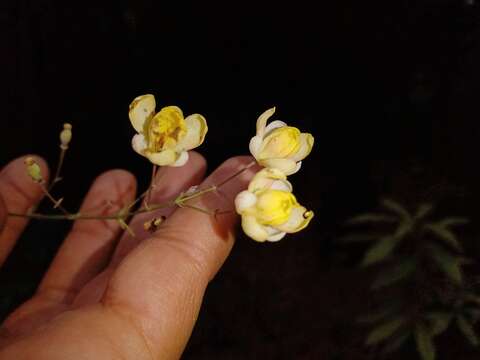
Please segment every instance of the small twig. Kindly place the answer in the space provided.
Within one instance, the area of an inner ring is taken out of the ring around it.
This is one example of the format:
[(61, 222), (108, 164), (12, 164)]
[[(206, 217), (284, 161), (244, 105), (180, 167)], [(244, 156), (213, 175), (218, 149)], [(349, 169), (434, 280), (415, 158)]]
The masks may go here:
[(250, 168), (256, 164), (256, 161), (253, 161), (247, 165), (243, 168), (238, 171), (223, 181), (216, 185), (218, 186), (215, 187), (219, 188), (223, 186), (224, 185)]
[(55, 209), (56, 208), (57, 208), (66, 215), (70, 215), (70, 214), (61, 204), (63, 198), (58, 200), (53, 197), (47, 188), (44, 183), (39, 183), (40, 187), (47, 198), (53, 203)]
[(257, 162), (253, 161), (247, 165), (243, 168), (239, 170), (235, 173), (219, 183), (220, 184), (213, 185), (205, 189), (199, 190), (189, 195), (183, 196), (178, 199), (178, 201), (188, 201), (213, 191), (217, 191), (218, 189), (226, 184), (232, 180), (236, 177), (240, 175), (245, 171), (255, 165), (256, 163)]
[(57, 166), (54, 178), (53, 179), (48, 188), (48, 191), (51, 192), (51, 191), (57, 182), (58, 183), (62, 179), (60, 176), (61, 172), (64, 162), (65, 158), (65, 154), (67, 149), (61, 147), (60, 150), (59, 160)]
[(211, 211), (187, 204), (185, 202), (196, 198), (210, 192), (215, 191), (254, 165), (256, 162), (252, 162), (215, 186), (213, 185), (205, 189), (199, 190), (189, 195), (181, 194), (174, 200), (159, 204), (154, 204), (145, 206), (134, 211), (129, 211), (138, 201), (148, 193), (149, 189), (131, 204), (127, 206), (117, 213), (109, 215), (97, 215), (76, 213), (72, 214), (59, 205), (61, 201), (58, 201), (49, 193), (44, 184), (40, 184), (45, 194), (64, 214), (44, 214), (32, 212), (23, 214), (8, 212), (6, 216), (48, 220), (67, 220), (71, 221), (78, 220), (123, 220), (135, 215), (143, 213), (149, 213), (157, 210), (174, 206), (191, 208), (212, 215), (220, 215), (232, 212), (230, 211), (220, 211), (216, 210), (212, 213)]
[(98, 215), (75, 213), (77, 214), (51, 214), (31, 213), (23, 214), (8, 212), (7, 215), (13, 217), (19, 217), (36, 219), (49, 220), (71, 220), (69, 221), (78, 220), (116, 220), (120, 218), (126, 218), (142, 213), (147, 213), (155, 211), (159, 209), (171, 207), (177, 204), (173, 201), (161, 204), (157, 204), (151, 205), (148, 209), (142, 208), (132, 212), (123, 212), (121, 216), (117, 213), (109, 215)]
[(154, 188), (155, 184), (155, 179), (158, 167), (158, 166), (154, 164), (152, 168), (152, 173), (151, 178), (150, 185), (147, 190), (145, 199), (144, 204), (145, 207), (148, 208), (148, 204), (150, 201), (152, 189)]

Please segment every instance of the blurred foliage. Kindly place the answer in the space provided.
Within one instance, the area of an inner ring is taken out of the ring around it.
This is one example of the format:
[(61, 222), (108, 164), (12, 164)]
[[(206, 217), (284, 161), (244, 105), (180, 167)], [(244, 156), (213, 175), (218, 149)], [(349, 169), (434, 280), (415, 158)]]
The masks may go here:
[(423, 360), (434, 360), (437, 354), (435, 338), (455, 325), (464, 338), (473, 346), (478, 346), (480, 341), (474, 328), (480, 317), (480, 281), (465, 275), (465, 267), (473, 262), (466, 258), (463, 247), (456, 234), (454, 227), (469, 223), (465, 218), (450, 217), (439, 220), (432, 220), (434, 207), (430, 204), (421, 204), (412, 213), (393, 200), (385, 199), (381, 201), (382, 212), (361, 214), (349, 220), (348, 224), (355, 227), (358, 231), (343, 238), (343, 242), (363, 242), (369, 244), (361, 262), (361, 267), (372, 274), (371, 290), (375, 310), (358, 318), (358, 322), (370, 328), (364, 344), (375, 348), (381, 358), (399, 349), (411, 340), (415, 342), (418, 353)]

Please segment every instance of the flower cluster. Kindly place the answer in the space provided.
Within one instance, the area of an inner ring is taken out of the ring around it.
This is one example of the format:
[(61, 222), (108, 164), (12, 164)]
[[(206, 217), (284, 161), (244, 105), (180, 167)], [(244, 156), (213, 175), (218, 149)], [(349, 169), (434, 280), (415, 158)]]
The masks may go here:
[[(257, 173), (249, 184), (248, 189), (239, 193), (235, 200), (236, 212), (242, 216), (242, 228), (248, 236), (259, 242), (280, 240), (288, 233), (298, 232), (307, 226), (313, 216), (313, 212), (300, 205), (292, 192), (292, 186), (286, 177), (299, 171), (302, 161), (312, 150), (314, 139), (311, 134), (301, 133), (298, 129), (278, 120), (266, 124), (275, 111), (275, 107), (264, 112), (258, 119), (256, 125), (256, 134), (251, 140), (249, 145), (250, 151), (258, 163), (265, 168)], [(165, 166), (182, 166), (188, 161), (188, 151), (202, 144), (208, 129), (205, 118), (199, 114), (194, 114), (184, 118), (182, 111), (176, 106), (163, 107), (159, 112), (155, 112), (156, 105), (154, 95), (147, 94), (135, 98), (129, 107), (129, 118), (137, 133), (132, 140), (133, 149), (156, 165)]]
[(313, 212), (309, 211), (298, 203), (292, 192), (292, 187), (286, 176), (298, 172), (301, 166), (301, 162), (311, 151), (314, 141), (313, 135), (306, 133), (301, 133), (297, 128), (288, 126), (284, 122), (276, 120), (267, 125), (267, 121), (275, 113), (275, 107), (266, 111), (257, 119), (256, 130), (256, 135), (251, 139), (249, 148), (256, 161), (265, 168), (256, 174), (250, 183), (247, 190), (238, 194), (235, 200), (236, 212), (242, 216), (242, 227), (245, 233), (253, 239), (260, 242), (269, 241), (277, 241), (283, 238), (286, 233), (295, 233), (305, 228), (313, 217)]

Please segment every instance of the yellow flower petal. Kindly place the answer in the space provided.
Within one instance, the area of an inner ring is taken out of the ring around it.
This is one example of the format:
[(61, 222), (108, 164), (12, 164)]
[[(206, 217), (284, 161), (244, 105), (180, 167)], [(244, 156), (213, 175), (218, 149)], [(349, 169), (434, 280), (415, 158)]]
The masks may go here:
[(174, 164), (177, 159), (177, 155), (174, 150), (170, 149), (166, 149), (166, 150), (160, 152), (154, 153), (147, 151), (145, 155), (151, 162), (157, 165), (162, 166), (168, 166)]
[[(290, 189), (291, 192), (291, 185), (286, 179), (286, 175), (281, 171), (277, 169), (273, 168), (265, 168), (258, 172), (250, 182), (248, 187), (248, 191), (254, 193), (258, 191), (275, 188), (276, 190)], [(284, 186), (276, 184), (278, 182), (282, 182)]]
[(276, 121), (273, 121), (266, 126), (264, 132), (264, 137), (269, 135), (275, 129), (287, 126), (288, 125), (284, 122), (279, 120), (274, 120)]
[(203, 143), (206, 134), (208, 130), (206, 119), (202, 115), (198, 114), (193, 114), (188, 116), (185, 120), (186, 126), (186, 135), (181, 139), (177, 145), (177, 149), (185, 150), (189, 150), (197, 147)]
[(302, 133), (300, 136), (300, 146), (296, 153), (290, 158), (295, 161), (300, 161), (306, 158), (310, 153), (313, 147), (314, 143), (314, 138), (311, 134), (307, 133)]
[(152, 152), (159, 152), (162, 150), (175, 148), (180, 140), (186, 135), (187, 129), (185, 121), (181, 109), (175, 106), (168, 106), (163, 108), (150, 120), (145, 124), (146, 132), (145, 132), (148, 149)]
[(258, 160), (260, 161), (265, 159), (278, 158), (286, 158), (296, 153), (300, 147), (300, 131), (294, 127), (287, 126), (283, 127), (277, 128), (264, 138), (263, 143), (258, 155)]
[(272, 108), (267, 110), (258, 117), (256, 124), (256, 134), (263, 137), (267, 121), (275, 112), (275, 107)]
[(247, 235), (255, 241), (262, 242), (266, 241), (269, 236), (265, 228), (261, 225), (258, 222), (254, 216), (244, 215), (242, 218), (242, 228)]
[(260, 165), (262, 165), (269, 168), (274, 168), (279, 170), (285, 174), (286, 175), (290, 175), (298, 171), (297, 163), (294, 161), (290, 159), (280, 158), (276, 158), (272, 159), (267, 159), (259, 161)]
[(295, 206), (291, 211), (289, 219), (285, 223), (276, 225), (275, 227), (280, 230), (290, 233), (294, 233), (299, 231), (305, 228), (310, 222), (314, 215), (313, 211), (307, 211), (306, 207), (300, 206)]
[(129, 117), (133, 127), (134, 127), (137, 132), (142, 133), (144, 130), (144, 126), (146, 121), (153, 117), (156, 105), (154, 96), (150, 94), (139, 96), (132, 101), (129, 107)]
[(259, 222), (264, 225), (268, 225), (275, 227), (288, 221), (290, 217), (292, 209), (298, 204), (293, 194), (289, 192), (277, 190), (266, 190), (257, 195), (257, 201), (255, 205), (256, 211), (256, 217)]

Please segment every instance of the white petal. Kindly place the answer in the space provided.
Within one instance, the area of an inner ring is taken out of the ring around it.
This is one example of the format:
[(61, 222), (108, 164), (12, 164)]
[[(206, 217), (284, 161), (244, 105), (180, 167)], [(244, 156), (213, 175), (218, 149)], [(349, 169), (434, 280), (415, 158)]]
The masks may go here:
[(267, 125), (264, 131), (264, 137), (268, 136), (270, 132), (278, 128), (280, 128), (288, 125), (284, 122), (279, 120), (276, 120)]
[(273, 242), (281, 240), (285, 235), (286, 233), (279, 230), (273, 227), (269, 226), (265, 226), (266, 231), (267, 229), (268, 236), (267, 241), (269, 241)]
[(242, 215), (242, 227), (244, 231), (248, 236), (254, 240), (259, 242), (263, 242), (267, 240), (268, 234), (264, 227), (260, 224), (258, 222), (254, 216), (248, 215)]
[(279, 190), (283, 191), (292, 192), (293, 187), (292, 186), (290, 182), (286, 180), (276, 180), (270, 185), (269, 189), (274, 190)]
[(132, 139), (132, 146), (135, 151), (141, 155), (144, 155), (143, 151), (147, 148), (147, 144), (143, 135), (139, 134), (136, 134)]
[(262, 137), (258, 136), (255, 136), (251, 138), (249, 145), (249, 149), (251, 154), (256, 158), (259, 151), (262, 145), (263, 139), (262, 141)]
[(314, 143), (314, 139), (312, 135), (308, 133), (301, 133), (300, 138), (300, 146), (298, 150), (291, 158), (292, 160), (297, 161), (297, 162), (302, 160), (307, 157), (310, 153), (312, 149)]
[(198, 114), (193, 114), (188, 116), (185, 120), (187, 128), (187, 132), (185, 136), (179, 141), (176, 147), (179, 150), (189, 150), (197, 147), (203, 143), (206, 134), (208, 130), (206, 119), (202, 115)]
[(313, 217), (313, 211), (307, 211), (306, 207), (300, 206), (295, 206), (292, 210), (290, 217), (288, 221), (275, 227), (284, 232), (291, 233), (297, 232), (305, 228)]
[(162, 166), (170, 166), (175, 163), (177, 159), (177, 155), (176, 155), (175, 151), (174, 151), (170, 149), (166, 149), (166, 150), (156, 153), (147, 152), (145, 155), (151, 162), (157, 165)]
[(238, 194), (237, 195), (235, 199), (235, 207), (238, 214), (240, 214), (247, 209), (255, 205), (257, 198), (254, 194), (248, 191), (243, 191)]
[(180, 167), (184, 165), (185, 165), (189, 158), (189, 156), (188, 151), (182, 151), (175, 162), (170, 166), (175, 167)]
[(258, 117), (256, 124), (256, 135), (263, 137), (265, 130), (266, 124), (268, 120), (275, 112), (275, 107), (272, 108), (267, 110)]
[(139, 96), (132, 101), (129, 107), (129, 117), (133, 127), (134, 127), (137, 132), (142, 133), (145, 121), (154, 114), (155, 109), (156, 105), (154, 96), (150, 94)]
[(277, 169), (284, 173), (286, 175), (290, 175), (297, 171), (298, 171), (297, 166), (297, 165), (293, 160), (282, 158), (276, 158), (272, 159), (267, 159), (260, 161), (260, 164), (266, 167), (271, 168)]
[(286, 234), (286, 232), (280, 232), (276, 234), (268, 236), (267, 241), (272, 242), (276, 242), (282, 239)]
[(287, 175), (291, 175), (294, 174), (299, 171), (302, 165), (302, 161), (300, 161), (296, 163), (296, 168), (289, 174)]

